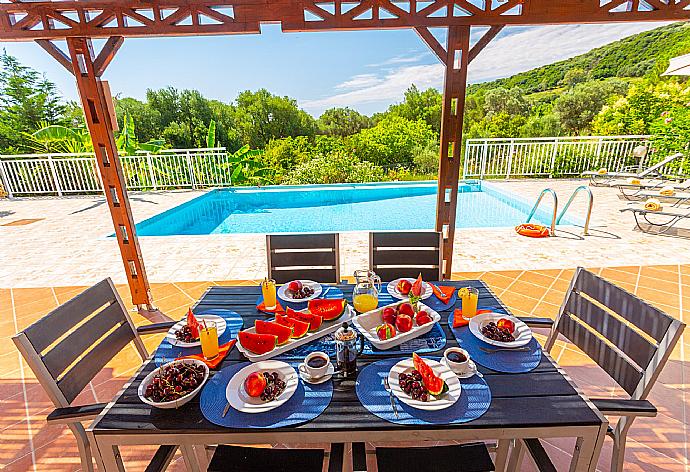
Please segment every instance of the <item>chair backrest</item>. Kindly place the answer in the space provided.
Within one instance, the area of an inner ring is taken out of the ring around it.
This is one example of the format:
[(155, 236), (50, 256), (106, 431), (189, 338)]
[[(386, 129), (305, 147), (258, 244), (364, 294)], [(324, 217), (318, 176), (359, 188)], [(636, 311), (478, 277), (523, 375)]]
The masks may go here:
[(59, 407), (67, 407), (108, 362), (129, 343), (133, 341), (143, 360), (148, 354), (111, 280), (108, 278), (91, 287), (74, 298), (63, 304), (13, 337), (15, 344), (55, 405)]
[(643, 177), (656, 172), (660, 170), (665, 166), (671, 162), (679, 158), (683, 157), (683, 153), (675, 153), (677, 154), (670, 155), (665, 158), (654, 165), (639, 173), (639, 177)]
[(683, 331), (685, 325), (630, 293), (582, 268), (578, 267), (546, 345), (549, 351), (559, 333), (582, 350), (616, 381), (633, 399), (645, 399)]
[(401, 277), (416, 277), (420, 272), (425, 280), (442, 280), (442, 238), (440, 232), (428, 231), (424, 232), (370, 232), (370, 252), (369, 262), (370, 268), (384, 281), (389, 281)]
[(285, 283), (295, 279), (307, 279), (327, 283), (340, 283), (339, 254), (339, 238), (337, 233), (316, 233), (312, 234), (284, 235), (266, 235), (269, 278), (273, 279), (278, 283)]

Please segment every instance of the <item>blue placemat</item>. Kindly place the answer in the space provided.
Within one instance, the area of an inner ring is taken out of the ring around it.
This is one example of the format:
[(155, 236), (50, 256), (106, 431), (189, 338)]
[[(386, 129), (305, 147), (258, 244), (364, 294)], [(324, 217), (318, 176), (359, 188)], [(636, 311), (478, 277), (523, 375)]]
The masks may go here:
[[(243, 328), (243, 321), (240, 315), (233, 311), (222, 309), (208, 309), (194, 314), (196, 315), (213, 314), (221, 317), (226, 320), (227, 325), (225, 331), (219, 338), (219, 344), (222, 345), (237, 337), (237, 333)], [(188, 355), (199, 353), (202, 351), (200, 346), (186, 348), (172, 345), (165, 337), (154, 354), (154, 360), (157, 365), (172, 361), (178, 357)]]
[[(540, 363), (542, 356), (542, 351), (540, 345), (534, 337), (527, 345), (531, 349), (528, 351), (501, 351), (491, 354), (483, 352), (479, 347), (483, 347), (491, 349), (495, 349), (497, 347), (480, 340), (471, 333), (468, 326), (457, 328), (453, 328), (453, 318), (454, 314), (450, 314), (448, 322), (450, 327), (459, 345), (469, 353), (471, 358), (478, 364), (498, 372), (511, 373), (526, 373), (536, 368)], [(493, 311), (504, 311), (493, 308)]]
[[(226, 387), (233, 375), (243, 368), (252, 363), (244, 362), (226, 367), (215, 374), (207, 383), (202, 390), (200, 398), (200, 406), (202, 413), (207, 420), (219, 426), (238, 428), (275, 428), (295, 425), (311, 421), (322, 413), (330, 403), (333, 391), (333, 384), (331, 380), (318, 385), (307, 384), (300, 379), (297, 389), (291, 398), (286, 403), (268, 412), (251, 414), (239, 412), (231, 407), (223, 419), (222, 414), (226, 404)], [(298, 364), (290, 364), (296, 368)]]
[[(327, 285), (321, 284), (322, 292), (318, 298), (335, 299), (340, 299), (344, 298), (344, 294), (338, 287)], [(308, 302), (292, 302), (286, 301), (278, 297), (278, 302), (285, 308), (289, 307), (295, 310), (302, 310), (308, 307), (307, 306)], [(260, 293), (256, 303), (257, 306), (263, 302), (263, 295)]]
[[(427, 333), (419, 337), (387, 350), (381, 350), (376, 348), (365, 340), (365, 346), (363, 351), (363, 355), (379, 356), (395, 354), (409, 354), (416, 352), (420, 354), (434, 352), (443, 349), (446, 345), (447, 340), (444, 332), (439, 323), (436, 323), (432, 329)], [(297, 347), (278, 356), (279, 359), (302, 359), (312, 352), (320, 351), (326, 353), (333, 359), (335, 359), (335, 341), (334, 334), (329, 334), (315, 341)]]
[(356, 393), (363, 406), (369, 411), (380, 418), (395, 424), (413, 425), (424, 424), (455, 424), (469, 422), (482, 416), (488, 409), (491, 403), (491, 393), (489, 387), (483, 379), (476, 375), (468, 379), (460, 379), (462, 389), (460, 397), (455, 404), (445, 409), (437, 411), (426, 411), (413, 408), (394, 398), (397, 406), (399, 418), (396, 417), (390, 404), (389, 394), (384, 388), (382, 383), (384, 378), (388, 376), (390, 370), (401, 358), (378, 361), (367, 366), (359, 373), (356, 384)]

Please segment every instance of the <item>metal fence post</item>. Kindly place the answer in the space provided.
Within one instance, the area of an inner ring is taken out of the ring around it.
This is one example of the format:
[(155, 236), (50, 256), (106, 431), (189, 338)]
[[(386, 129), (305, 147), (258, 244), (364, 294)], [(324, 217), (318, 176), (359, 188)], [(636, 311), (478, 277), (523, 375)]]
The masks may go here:
[(511, 138), (508, 156), (508, 161), (505, 179), (509, 179), (511, 173), (513, 156), (515, 140)]
[(54, 182), (55, 188), (57, 192), (60, 197), (62, 196), (62, 191), (53, 160), (51, 155), (48, 156), (48, 161), (53, 180)]
[(197, 188), (196, 184), (196, 180), (189, 149), (187, 150), (185, 155), (189, 174), (191, 183), (192, 185), (192, 189), (196, 189)]
[(558, 149), (558, 143), (559, 145), (558, 137), (556, 137), (553, 144), (552, 156), (551, 157), (550, 169), (549, 178), (552, 178), (555, 170), (555, 163), (557, 155)]
[(5, 171), (5, 165), (0, 158), (0, 180), (6, 192), (7, 192), (8, 198), (13, 199), (13, 194), (12, 190), (7, 173)]
[(479, 179), (483, 181), (486, 166), (488, 149), (488, 141), (484, 139), (483, 146), (482, 155), (479, 173)]
[(154, 170), (153, 169), (153, 165), (151, 157), (150, 152), (147, 152), (146, 155), (147, 166), (148, 168), (152, 186), (154, 190), (157, 190), (157, 182), (155, 176)]

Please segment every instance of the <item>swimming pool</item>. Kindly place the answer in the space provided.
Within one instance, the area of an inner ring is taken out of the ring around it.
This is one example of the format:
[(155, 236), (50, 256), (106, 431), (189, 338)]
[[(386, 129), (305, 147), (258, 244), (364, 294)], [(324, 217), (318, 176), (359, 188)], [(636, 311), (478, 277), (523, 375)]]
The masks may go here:
[[(390, 183), (252, 187), (239, 187), (214, 190), (137, 224), (137, 231), (140, 236), (194, 235), (253, 233), (365, 231), (372, 230), (417, 230), (434, 228), (437, 184), (432, 181), (418, 182), (396, 182)], [(532, 204), (509, 194), (487, 182), (462, 182), (459, 188), (456, 224), (458, 228), (510, 227), (524, 222)], [(545, 206), (537, 213), (535, 221), (549, 225), (550, 217)], [(574, 224), (564, 220), (562, 224)]]

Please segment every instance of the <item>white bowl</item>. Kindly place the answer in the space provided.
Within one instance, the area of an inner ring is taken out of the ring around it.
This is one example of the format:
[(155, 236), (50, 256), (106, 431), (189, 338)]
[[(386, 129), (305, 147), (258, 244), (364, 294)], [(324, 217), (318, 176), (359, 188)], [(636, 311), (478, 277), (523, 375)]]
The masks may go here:
[(432, 321), (421, 326), (417, 324), (413, 316), (413, 326), (410, 331), (403, 333), (396, 331), (396, 336), (387, 340), (380, 340), (376, 332), (377, 327), (383, 323), (382, 316), (383, 309), (387, 307), (395, 307), (403, 303), (409, 302), (409, 299), (404, 299), (362, 314), (353, 318), (352, 322), (356, 328), (372, 345), (378, 349), (384, 350), (392, 348), (412, 339), (416, 338), (429, 332), (441, 318), (440, 314), (423, 303), (418, 301), (418, 307), (428, 312)]
[[(138, 395), (142, 402), (157, 408), (168, 409), (177, 408), (187, 403), (197, 395), (203, 387), (209, 376), (210, 371), (207, 365), (202, 361), (194, 359), (183, 359), (170, 362), (156, 369), (146, 376), (139, 386), (138, 389)], [(158, 374), (162, 369), (176, 363), (193, 364), (203, 366), (204, 370), (204, 378), (197, 388), (185, 395), (175, 400), (167, 402), (155, 402), (146, 398), (144, 395), (146, 389), (153, 380), (154, 376)]]

